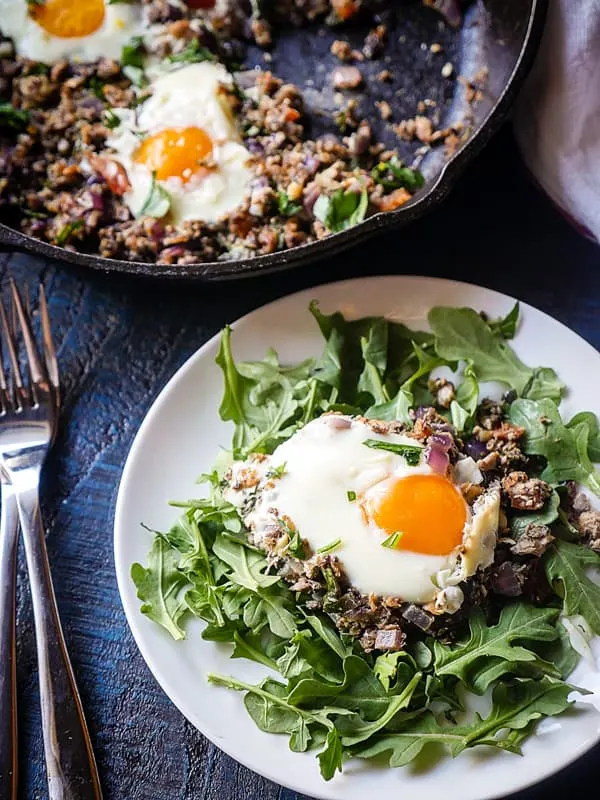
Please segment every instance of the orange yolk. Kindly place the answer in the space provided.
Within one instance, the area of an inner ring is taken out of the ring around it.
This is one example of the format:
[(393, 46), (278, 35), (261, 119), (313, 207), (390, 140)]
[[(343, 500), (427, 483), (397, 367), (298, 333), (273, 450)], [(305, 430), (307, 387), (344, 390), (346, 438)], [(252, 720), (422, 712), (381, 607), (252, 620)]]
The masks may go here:
[(46, 0), (38, 5), (30, 5), (32, 18), (46, 31), (53, 36), (63, 38), (85, 37), (93, 33), (100, 28), (104, 20), (105, 12), (104, 0)]
[(166, 129), (144, 139), (135, 156), (135, 161), (144, 164), (150, 171), (155, 172), (157, 180), (165, 180), (171, 177), (178, 177), (185, 181), (202, 169), (202, 161), (212, 153), (212, 143), (210, 137), (202, 129), (194, 127)]
[(386, 494), (376, 501), (369, 504), (368, 515), (379, 528), (391, 534), (397, 532), (401, 534), (395, 548), (430, 555), (446, 555), (462, 542), (463, 530), (466, 520), (466, 504), (456, 488), (442, 476), (434, 475), (413, 475), (396, 480)]

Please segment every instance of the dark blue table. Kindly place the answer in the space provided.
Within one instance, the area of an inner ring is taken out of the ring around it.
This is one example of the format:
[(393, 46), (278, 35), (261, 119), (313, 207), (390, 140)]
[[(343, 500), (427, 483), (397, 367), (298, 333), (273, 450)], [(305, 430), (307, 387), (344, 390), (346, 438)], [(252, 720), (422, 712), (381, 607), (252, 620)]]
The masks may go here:
[[(50, 554), (59, 606), (93, 738), (106, 799), (119, 800), (298, 800), (299, 796), (266, 781), (231, 760), (201, 736), (169, 702), (143, 662), (127, 626), (118, 595), (112, 555), (112, 519), (120, 475), (130, 444), (151, 402), (177, 368), (227, 322), (278, 296), (320, 283), (361, 275), (411, 273), (462, 279), (507, 292), (552, 314), (600, 349), (600, 249), (577, 235), (528, 182), (508, 130), (504, 130), (471, 168), (442, 209), (405, 231), (382, 237), (337, 258), (286, 274), (220, 285), (175, 286), (83, 272), (20, 254), (0, 254), (0, 273), (34, 285), (39, 277), (46, 281), (64, 389), (61, 431), (46, 471), (44, 502)], [(42, 755), (31, 610), (22, 561), (20, 566), (18, 675), (20, 700), (21, 797), (31, 800), (47, 797)], [(524, 800), (563, 798), (571, 790), (582, 796), (587, 784), (595, 797), (600, 779), (599, 747), (556, 777), (521, 795)]]

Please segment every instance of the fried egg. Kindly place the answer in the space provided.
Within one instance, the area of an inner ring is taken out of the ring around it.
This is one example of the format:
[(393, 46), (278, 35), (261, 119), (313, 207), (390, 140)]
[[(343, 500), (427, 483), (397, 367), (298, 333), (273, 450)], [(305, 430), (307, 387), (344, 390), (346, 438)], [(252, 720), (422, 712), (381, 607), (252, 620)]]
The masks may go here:
[(155, 179), (166, 191), (170, 199), (170, 218), (175, 224), (188, 220), (215, 222), (241, 204), (247, 193), (252, 174), (248, 164), (251, 155), (243, 145), (231, 110), (222, 97), (221, 86), (231, 86), (232, 80), (224, 67), (210, 62), (192, 64), (161, 75), (150, 85), (151, 96), (135, 110), (113, 109), (120, 122), (108, 140), (109, 155), (121, 163), (126, 170), (131, 188), (123, 197), (134, 216), (141, 216)]
[(142, 32), (142, 13), (140, 4), (117, 3), (109, 4), (104, 0), (45, 0), (36, 3), (23, 0), (0, 0), (0, 27), (4, 35), (12, 39), (17, 54), (27, 58), (49, 64), (65, 59), (93, 62), (102, 57), (119, 60), (124, 46), (132, 37)]
[[(262, 475), (256, 486), (240, 490), (239, 470), (248, 469), (248, 464), (233, 464), (228, 500), (252, 508), (245, 520), (257, 545), (263, 544), (276, 519), (286, 516), (315, 553), (339, 539), (335, 552), (351, 584), (362, 593), (396, 597), (424, 606), (435, 613), (456, 612), (464, 598), (459, 584), (493, 561), (499, 520), (500, 490), (492, 486), (469, 508), (452, 476), (439, 475), (428, 465), (424, 448), (414, 453), (418, 441), (403, 434), (376, 434), (366, 420), (327, 414), (302, 428), (263, 461), (251, 466)], [(419, 462), (410, 464), (405, 456), (373, 447), (373, 443), (409, 446)], [(255, 502), (246, 503), (249, 491), (254, 492)]]

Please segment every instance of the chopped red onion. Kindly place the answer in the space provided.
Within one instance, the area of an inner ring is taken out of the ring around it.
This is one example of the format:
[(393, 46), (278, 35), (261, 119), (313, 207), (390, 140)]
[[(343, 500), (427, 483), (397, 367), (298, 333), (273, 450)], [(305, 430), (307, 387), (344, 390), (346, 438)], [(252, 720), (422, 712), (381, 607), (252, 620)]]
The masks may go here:
[(447, 452), (451, 449), (454, 443), (454, 440), (451, 434), (447, 432), (437, 432), (432, 434), (428, 441), (429, 445), (434, 445)]
[(465, 442), (464, 451), (476, 461), (478, 461), (484, 457), (487, 453), (487, 448), (485, 443), (475, 438), (470, 438)]
[(433, 443), (428, 447), (426, 459), (428, 464), (434, 472), (445, 476), (450, 464), (448, 453), (445, 449)]

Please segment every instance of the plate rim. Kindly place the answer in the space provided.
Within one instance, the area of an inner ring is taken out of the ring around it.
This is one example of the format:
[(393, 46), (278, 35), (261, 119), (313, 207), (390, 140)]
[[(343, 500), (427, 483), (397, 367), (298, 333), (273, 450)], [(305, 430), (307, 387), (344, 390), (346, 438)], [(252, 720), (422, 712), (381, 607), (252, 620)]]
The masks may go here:
[[(278, 785), (307, 796), (307, 789), (290, 781), (282, 782), (281, 777), (270, 770), (258, 769), (242, 755), (227, 746), (227, 742), (209, 734), (191, 720), (183, 705), (165, 685), (161, 671), (153, 662), (150, 648), (144, 641), (143, 626), (139, 624), (144, 618), (138, 608), (131, 608), (127, 600), (126, 582), (130, 582), (129, 569), (119, 555), (123, 545), (123, 534), (119, 534), (119, 529), (124, 527), (120, 520), (124, 513), (126, 487), (145, 433), (173, 389), (218, 341), (221, 334), (221, 328), (189, 356), (177, 369), (154, 398), (134, 436), (127, 454), (118, 487), (113, 519), (113, 557), (120, 599), (127, 623), (138, 650), (161, 690), (190, 724), (215, 746), (246, 768)], [(600, 358), (600, 352), (578, 332), (546, 312), (509, 294), (478, 284), (465, 281), (416, 274), (404, 275), (383, 275), (365, 276), (324, 282), (289, 293), (258, 306), (232, 322), (226, 323), (234, 330), (253, 316), (270, 311), (273, 307), (297, 297), (336, 287), (340, 289), (357, 283), (419, 281), (425, 281), (458, 289), (483, 291), (488, 297), (513, 303), (519, 302), (522, 313), (531, 310), (567, 330), (596, 358)], [(492, 789), (487, 793), (480, 795), (479, 800), (499, 800), (514, 795), (551, 778), (570, 766), (600, 743), (600, 726), (595, 739), (582, 741), (558, 767), (552, 767), (526, 780), (508, 792)], [(318, 797), (311, 790), (309, 797)]]

